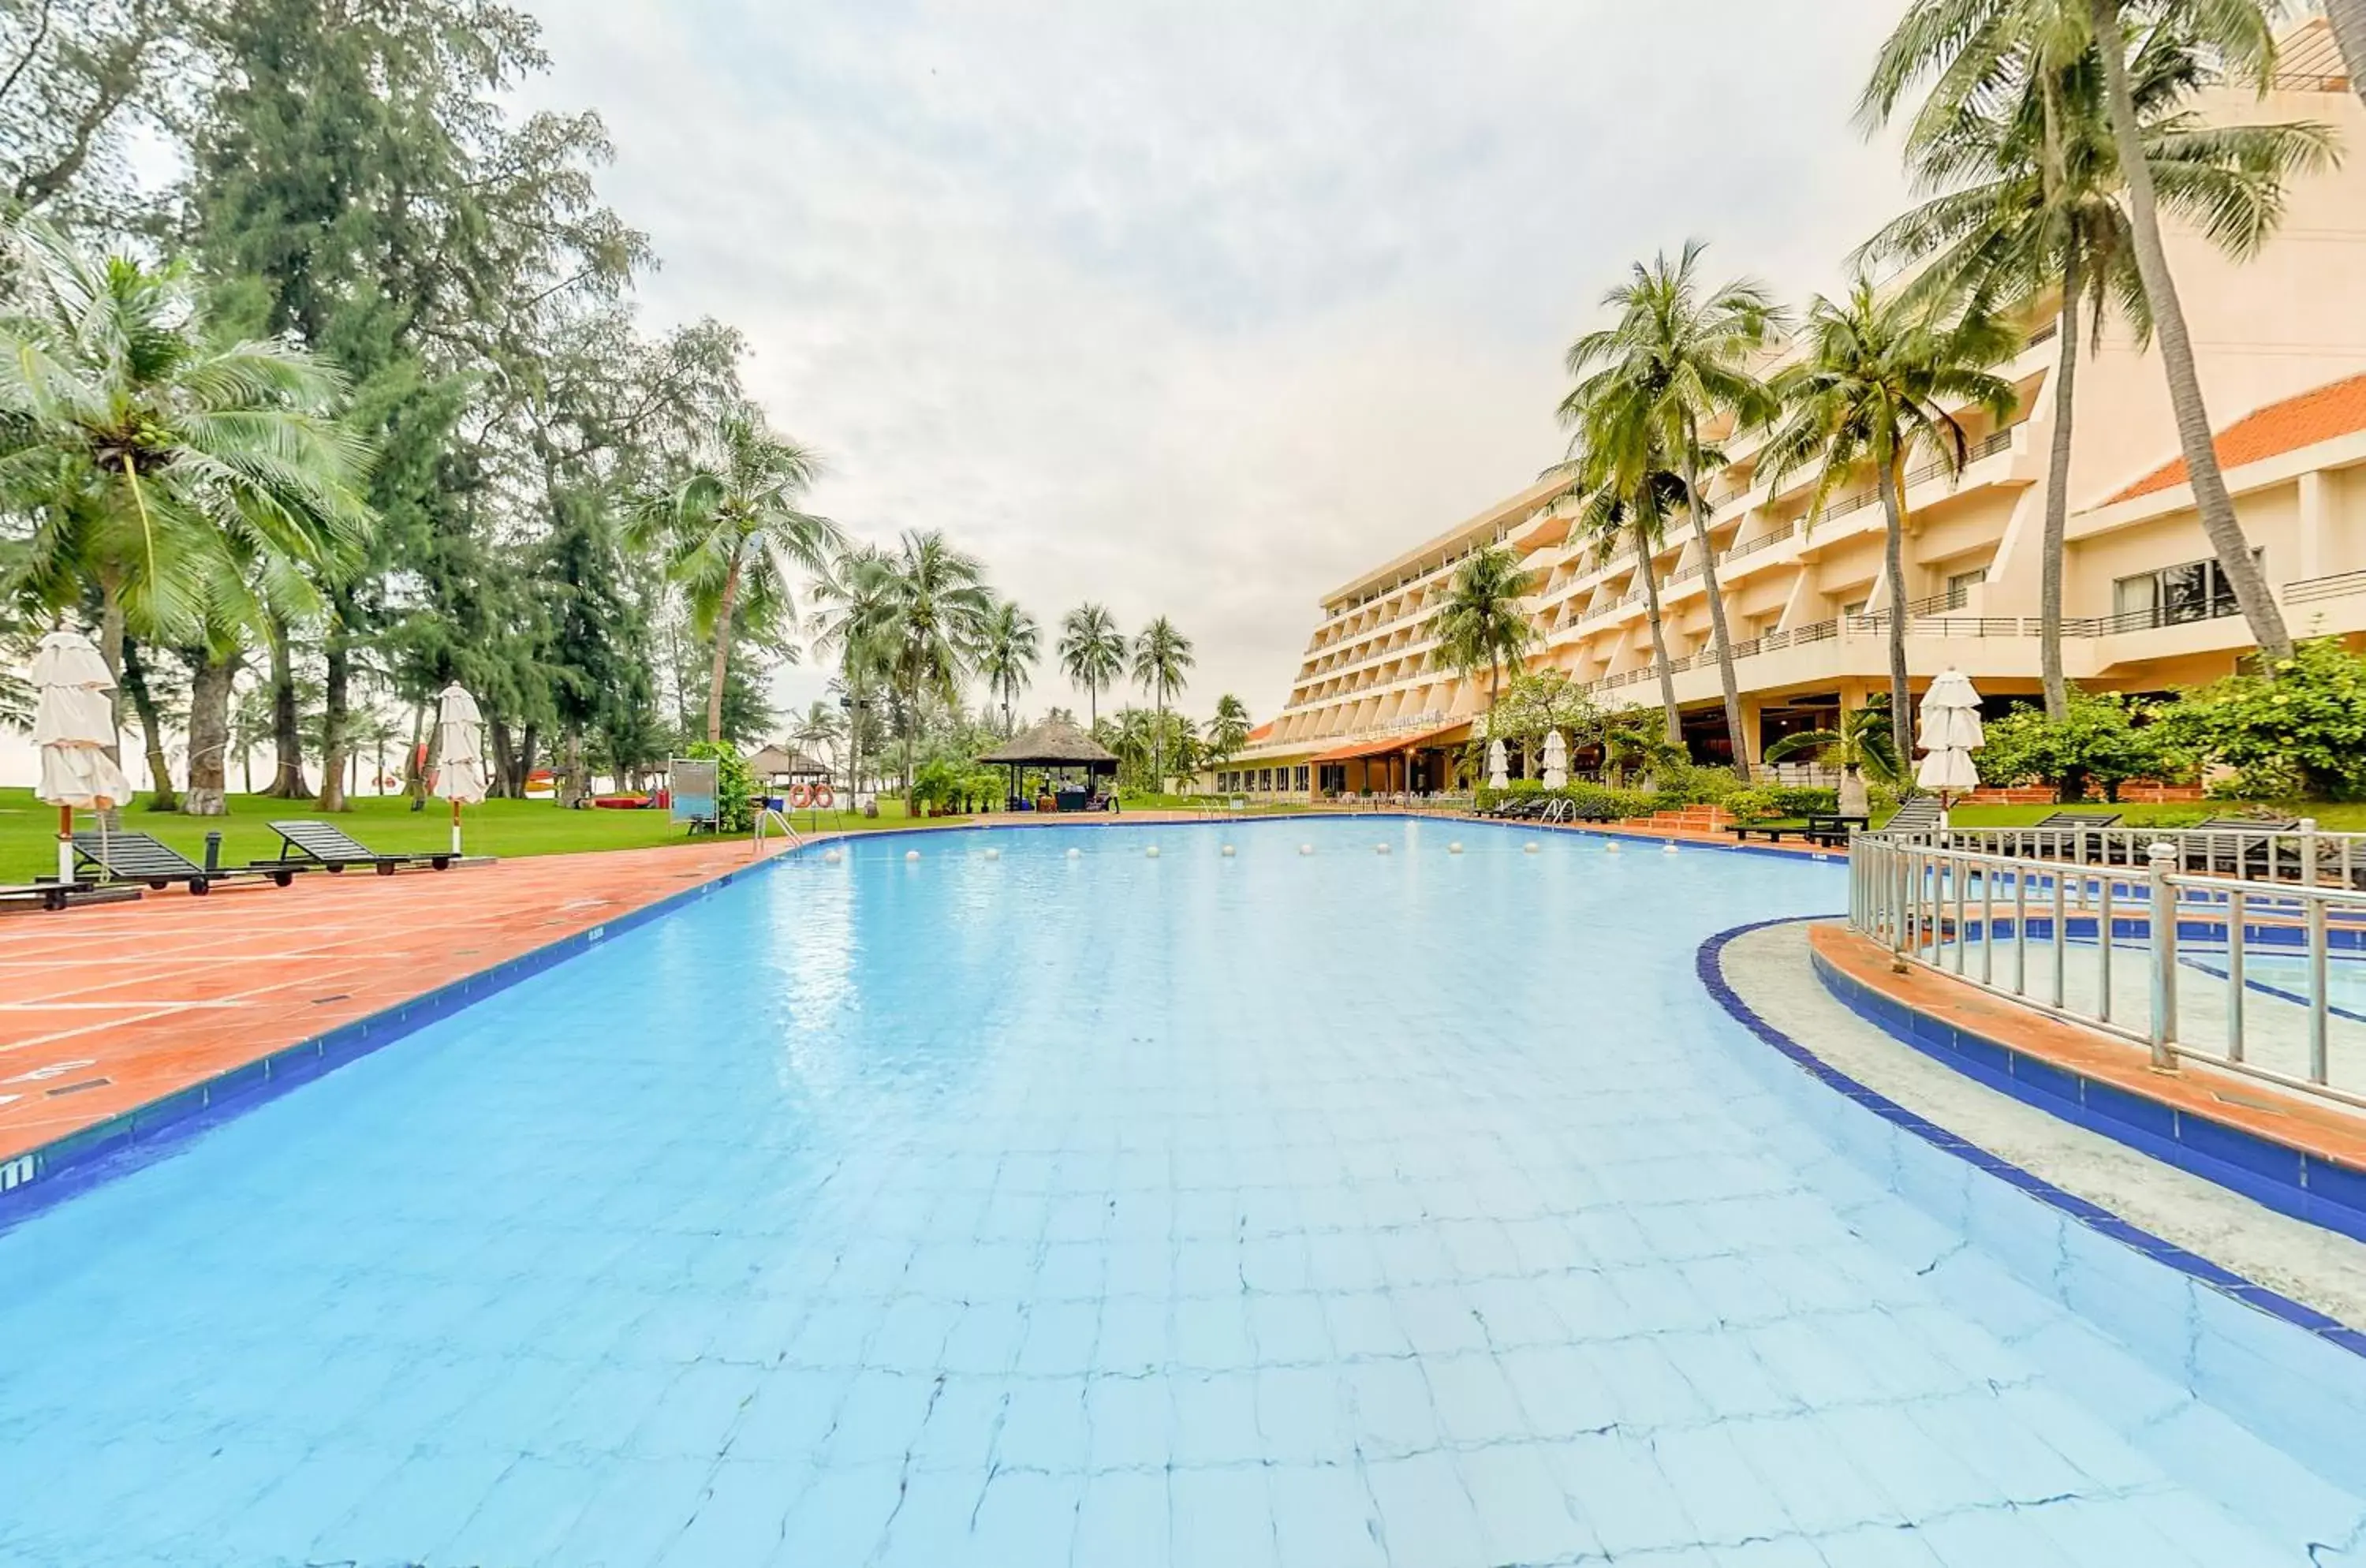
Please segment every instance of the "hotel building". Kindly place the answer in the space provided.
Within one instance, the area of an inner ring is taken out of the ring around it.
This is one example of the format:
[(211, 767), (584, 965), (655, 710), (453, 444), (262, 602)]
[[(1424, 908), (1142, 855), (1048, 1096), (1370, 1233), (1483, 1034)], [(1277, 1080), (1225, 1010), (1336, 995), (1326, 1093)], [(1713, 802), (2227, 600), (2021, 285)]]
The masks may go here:
[[(2334, 127), (2346, 157), (2341, 169), (2294, 182), (2284, 223), (2258, 255), (2238, 264), (2196, 235), (2170, 230), (2171, 256), (2236, 511), (2295, 637), (2366, 634), (2366, 118), (2320, 18), (2287, 39), (2275, 91), (2207, 93), (2196, 108), (2226, 121), (2312, 119)], [(1442, 661), (1429, 625), (1463, 558), (1499, 542), (1518, 550), (1535, 585), (1525, 602), (1536, 634), (1527, 665), (1565, 671), (1606, 708), (1659, 703), (1639, 560), (1575, 539), (1552, 481), (1532, 484), (1330, 592), (1281, 709), (1215, 783), (1254, 795), (1446, 788), (1486, 690)], [(1769, 742), (1887, 690), (1887, 592), (1881, 568), (1885, 520), (1868, 473), (1808, 520), (1812, 470), (1772, 483), (1758, 472), (1759, 436), (1728, 436), (1729, 466), (1713, 479), (1709, 560), (1682, 525), (1649, 564), (1661, 583), (1665, 635), (1687, 742), (1698, 761), (1725, 761), (1738, 743), (1755, 763)], [(2065, 570), (2065, 659), (2069, 679), (2089, 688), (2155, 692), (2223, 676), (2253, 646), (2199, 526), (2158, 358), (2121, 333), (2079, 357)], [(2000, 425), (1966, 412), (1969, 457), (1960, 472), (1923, 460), (1906, 476), (1907, 651), (1915, 686), (1953, 665), (1993, 696), (2038, 692), (2040, 553), (2058, 355), (2054, 299), (2031, 301), (2020, 355), (1998, 369), (2018, 390), (2016, 412)], [(1728, 734), (1704, 589), (1710, 560), (1723, 590), (1741, 698), (1743, 734)]]

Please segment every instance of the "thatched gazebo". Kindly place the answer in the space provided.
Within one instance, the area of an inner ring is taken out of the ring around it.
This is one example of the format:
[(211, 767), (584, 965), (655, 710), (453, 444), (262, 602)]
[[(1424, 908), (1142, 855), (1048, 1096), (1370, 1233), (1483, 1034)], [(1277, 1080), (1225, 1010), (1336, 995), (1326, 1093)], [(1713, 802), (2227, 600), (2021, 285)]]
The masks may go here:
[(826, 781), (831, 776), (828, 767), (801, 752), (768, 744), (747, 758), (747, 766), (755, 776), (768, 784), (784, 780), (794, 783)]
[(1008, 767), (1010, 773), (1009, 795), (1011, 809), (1037, 808), (1037, 803), (1021, 800), (1020, 790), (1022, 770), (1040, 770), (1060, 782), (1042, 799), (1058, 811), (1080, 811), (1093, 808), (1098, 798), (1097, 781), (1104, 775), (1115, 778), (1120, 760), (1070, 721), (1048, 718), (981, 756), (981, 762)]

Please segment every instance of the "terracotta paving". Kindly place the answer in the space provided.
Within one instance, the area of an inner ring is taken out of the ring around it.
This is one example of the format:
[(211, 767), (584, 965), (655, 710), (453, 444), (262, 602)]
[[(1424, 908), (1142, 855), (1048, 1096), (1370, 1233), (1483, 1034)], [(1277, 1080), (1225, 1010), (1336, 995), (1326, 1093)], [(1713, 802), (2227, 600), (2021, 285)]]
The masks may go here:
[(0, 1160), (11, 1157), (476, 972), (752, 863), (745, 841), (530, 858), (436, 873), (304, 874), (286, 890), (263, 883), (224, 885), (200, 898), (175, 888), (129, 903), (0, 918)]
[(2366, 1170), (2366, 1120), (2332, 1106), (2304, 1099), (2260, 1081), (2187, 1060), (2176, 1073), (2155, 1072), (2145, 1049), (2002, 999), (1962, 981), (1913, 965), (1903, 976), (1891, 971), (1889, 954), (1881, 945), (1838, 925), (1817, 925), (1808, 933), (1817, 953), (1851, 978), (1921, 1012), (2094, 1080), (2253, 1134), (2355, 1169)]

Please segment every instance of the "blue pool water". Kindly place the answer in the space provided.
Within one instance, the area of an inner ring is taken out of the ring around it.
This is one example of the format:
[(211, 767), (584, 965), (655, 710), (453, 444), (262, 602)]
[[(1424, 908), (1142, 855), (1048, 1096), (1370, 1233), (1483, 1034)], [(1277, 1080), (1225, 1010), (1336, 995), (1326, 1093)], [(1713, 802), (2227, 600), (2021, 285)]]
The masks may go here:
[(1696, 944), (1721, 927), (1839, 905), (1838, 868), (1729, 854), (1606, 853), (1599, 840), (1392, 820), (950, 834), (788, 861), (485, 1001), (0, 1236), (0, 1563), (569, 1565), (1333, 1565), (2307, 1563), (2353, 1561), (2358, 1501), (2259, 1436), (2146, 1358), (2147, 1315), (2194, 1314), (2182, 1279), (2135, 1255), (2088, 1319), (2018, 1285), (2011, 1259), (1932, 1216), (2018, 1225), (1962, 1163), (1932, 1154), (1948, 1194), (1918, 1202), (1884, 1123), (1789, 1068), (1713, 1007), (1692, 973)]

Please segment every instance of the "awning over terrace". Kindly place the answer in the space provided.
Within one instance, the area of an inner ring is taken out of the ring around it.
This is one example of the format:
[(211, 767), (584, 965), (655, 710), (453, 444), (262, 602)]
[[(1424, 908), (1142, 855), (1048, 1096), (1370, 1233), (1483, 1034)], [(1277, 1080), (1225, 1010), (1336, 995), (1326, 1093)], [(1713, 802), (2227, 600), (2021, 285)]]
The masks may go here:
[(1318, 763), (1336, 763), (1399, 754), (1420, 750), (1432, 749), (1468, 739), (1470, 728), (1470, 721), (1466, 720), (1432, 730), (1358, 742), (1319, 754), (1310, 761)]

